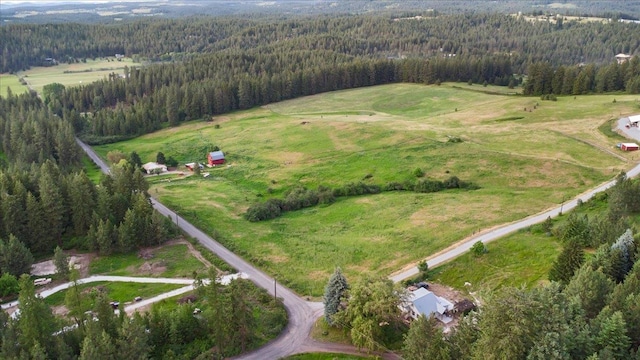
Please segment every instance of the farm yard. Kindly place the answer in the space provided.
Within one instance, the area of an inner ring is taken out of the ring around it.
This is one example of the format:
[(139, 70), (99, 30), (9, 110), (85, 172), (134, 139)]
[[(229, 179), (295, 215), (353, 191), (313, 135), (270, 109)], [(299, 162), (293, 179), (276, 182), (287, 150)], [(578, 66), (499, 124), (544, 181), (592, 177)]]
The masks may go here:
[[(137, 152), (144, 162), (154, 160), (159, 151), (178, 160), (182, 164), (195, 161), (205, 162), (208, 151), (215, 145), (225, 150), (226, 165), (211, 169), (208, 178), (172, 178), (170, 182), (155, 178), (151, 183), (151, 194), (231, 249), (276, 277), (278, 281), (305, 295), (319, 296), (335, 266), (341, 266), (350, 281), (367, 273), (387, 275), (449, 246), (481, 230), (540, 212), (601, 183), (629, 167), (636, 154), (617, 152), (613, 141), (599, 129), (606, 121), (637, 111), (637, 99), (627, 95), (600, 95), (561, 97), (556, 101), (543, 101), (538, 98), (503, 95), (505, 88), (445, 84), (438, 86), (396, 84), (322, 94), (217, 117), (211, 122), (196, 121), (124, 142), (95, 147), (104, 158), (109, 151)], [(391, 182), (415, 181), (418, 167), (428, 178), (442, 180), (453, 176), (480, 186), (477, 190), (450, 190), (434, 193), (395, 192), (338, 198), (335, 203), (287, 213), (277, 219), (252, 223), (242, 217), (249, 206), (272, 197), (281, 198), (296, 185), (314, 189), (321, 185), (333, 188), (360, 182), (382, 185)], [(558, 249), (551, 243), (549, 255)]]

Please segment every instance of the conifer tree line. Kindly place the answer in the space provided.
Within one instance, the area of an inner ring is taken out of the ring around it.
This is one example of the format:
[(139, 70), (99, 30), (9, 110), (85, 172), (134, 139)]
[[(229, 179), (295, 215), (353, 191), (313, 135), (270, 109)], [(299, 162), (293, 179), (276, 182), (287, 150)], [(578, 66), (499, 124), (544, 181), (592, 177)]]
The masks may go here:
[(10, 274), (16, 277), (29, 272), (33, 254), (45, 255), (52, 254), (56, 246), (74, 247), (95, 250), (102, 254), (131, 251), (137, 247), (160, 243), (167, 238), (171, 229), (170, 221), (154, 213), (146, 193), (148, 185), (136, 167), (126, 161), (114, 165), (110, 176), (105, 176), (97, 187), (81, 169), (81, 151), (75, 142), (73, 126), (51, 112), (40, 99), (31, 94), (0, 99), (0, 148), (3, 155), (0, 171), (0, 247), (3, 251), (0, 257), (0, 273)]
[(616, 92), (625, 92), (633, 94), (640, 93), (640, 59), (636, 56), (620, 64), (615, 62), (605, 65), (584, 64), (571, 66), (559, 66), (555, 67), (548, 63), (532, 63), (527, 70), (528, 77), (524, 87), (524, 93), (528, 95), (577, 95), (593, 93)]
[(504, 14), (468, 13), (441, 14), (435, 17), (433, 12), (414, 12), (411, 16), (422, 15), (424, 20), (399, 20), (403, 15), (386, 14), (295, 16), (260, 16), (201, 17), (176, 19), (149, 19), (109, 25), (101, 24), (11, 24), (0, 27), (0, 36), (3, 40), (0, 72), (13, 72), (42, 64), (44, 59), (51, 57), (59, 61), (79, 61), (83, 59), (121, 54), (136, 55), (151, 61), (179, 60), (196, 54), (247, 50), (267, 46), (274, 48), (274, 52), (287, 53), (302, 49), (317, 51), (330, 51), (350, 56), (380, 58), (400, 56), (430, 58), (448, 54), (480, 56), (488, 54), (509, 54), (516, 73), (524, 73), (529, 62), (546, 61), (555, 64), (599, 63), (608, 62), (616, 54), (622, 52), (634, 54), (638, 52), (640, 31), (635, 24), (613, 23), (581, 23), (572, 21), (548, 22), (544, 21), (530, 22), (523, 18)]

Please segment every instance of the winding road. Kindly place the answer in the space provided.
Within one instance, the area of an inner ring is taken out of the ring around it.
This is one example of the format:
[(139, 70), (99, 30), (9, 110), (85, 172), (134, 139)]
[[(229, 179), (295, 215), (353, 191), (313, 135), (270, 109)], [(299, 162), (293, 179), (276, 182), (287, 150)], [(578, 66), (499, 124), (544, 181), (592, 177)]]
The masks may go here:
[[(156, 210), (165, 216), (169, 217), (186, 233), (197, 240), (204, 246), (233, 267), (239, 272), (247, 274), (251, 281), (282, 299), (283, 303), (287, 310), (289, 318), (289, 324), (276, 340), (255, 351), (236, 357), (236, 359), (262, 360), (267, 359), (277, 359), (302, 352), (334, 351), (356, 353), (355, 348), (332, 344), (321, 343), (308, 338), (314, 323), (323, 314), (323, 304), (319, 302), (310, 302), (304, 300), (287, 288), (279, 284), (272, 278), (227, 249), (219, 243), (152, 197), (150, 202)], [(577, 206), (579, 201), (586, 201), (598, 193), (610, 188), (616, 183), (614, 179), (582, 194), (571, 200), (551, 209), (515, 222), (495, 227), (468, 238), (428, 258), (427, 263), (432, 268), (463, 254), (467, 251), (478, 241), (487, 243), (516, 231), (544, 221), (549, 217), (554, 217)], [(96, 154), (90, 146), (77, 139), (78, 143), (93, 161), (101, 168), (104, 173), (109, 173), (109, 168), (103, 160)], [(416, 275), (418, 271), (414, 264), (389, 278), (397, 282)], [(640, 163), (627, 172), (627, 176), (634, 177), (640, 174)], [(384, 353), (383, 357), (387, 359), (394, 359), (399, 358), (396, 354)], [(636, 137), (640, 142), (640, 131)]]

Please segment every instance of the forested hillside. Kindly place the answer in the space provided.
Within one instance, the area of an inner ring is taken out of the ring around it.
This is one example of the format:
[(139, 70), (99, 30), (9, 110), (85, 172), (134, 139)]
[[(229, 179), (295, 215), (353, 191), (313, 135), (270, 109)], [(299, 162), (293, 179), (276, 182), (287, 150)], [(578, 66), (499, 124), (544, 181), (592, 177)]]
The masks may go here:
[(620, 52), (635, 53), (639, 49), (640, 27), (636, 24), (529, 21), (521, 17), (497, 14), (475, 14), (409, 18), (380, 15), (277, 19), (206, 18), (133, 22), (129, 24), (89, 26), (76, 24), (42, 25), (14, 25), (0, 28), (7, 40), (3, 60), (4, 70), (15, 70), (40, 63), (46, 55), (64, 61), (80, 61), (85, 58), (123, 53), (163, 63), (127, 70), (121, 77), (116, 74), (101, 82), (56, 92), (45, 99), (51, 110), (73, 124), (76, 132), (92, 144), (116, 141), (156, 130), (167, 124), (176, 125), (180, 122), (322, 92), (396, 82), (410, 82), (430, 84), (449, 81), (516, 86), (528, 74), (525, 93), (537, 95), (548, 94), (583, 94), (592, 92), (623, 91), (635, 93), (640, 90), (638, 58), (620, 65), (615, 62), (614, 55)]
[(525, 17), (500, 14), (459, 14), (435, 16), (434, 12), (427, 12), (416, 18), (390, 14), (378, 15), (295, 17), (284, 19), (273, 17), (252, 18), (248, 17), (212, 18), (203, 17), (176, 19), (142, 20), (113, 25), (59, 24), (19, 24), (0, 27), (0, 36), (3, 40), (2, 57), (0, 72), (16, 71), (42, 64), (45, 58), (51, 57), (59, 61), (71, 61), (102, 56), (112, 56), (116, 53), (156, 60), (175, 60), (204, 53), (224, 52), (228, 54), (257, 50), (283, 53), (303, 50), (326, 51), (351, 57), (380, 58), (416, 57), (423, 59), (446, 56), (481, 56), (508, 55), (516, 73), (523, 73), (530, 62), (547, 61), (555, 65), (572, 65), (580, 63), (607, 63), (614, 60), (613, 56), (621, 52), (634, 54), (638, 52), (640, 33), (639, 25), (615, 22), (541, 21), (528, 21)]

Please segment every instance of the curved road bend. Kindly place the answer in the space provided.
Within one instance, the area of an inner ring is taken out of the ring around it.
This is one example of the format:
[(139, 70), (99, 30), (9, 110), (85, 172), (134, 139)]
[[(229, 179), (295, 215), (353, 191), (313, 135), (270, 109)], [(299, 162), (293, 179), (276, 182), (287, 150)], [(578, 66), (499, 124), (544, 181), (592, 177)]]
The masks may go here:
[[(233, 253), (159, 202), (151, 196), (150, 201), (154, 208), (160, 213), (171, 218), (185, 233), (196, 239), (204, 246), (237, 270), (248, 275), (249, 279), (259, 286), (274, 294), (274, 284), (277, 297), (281, 298), (288, 312), (289, 322), (287, 326), (278, 338), (265, 346), (250, 353), (242, 355), (236, 358), (252, 360), (277, 359), (294, 354), (301, 348), (323, 308), (322, 303), (305, 301), (290, 290), (280, 284), (276, 284), (274, 279), (257, 269), (240, 257)], [(77, 138), (77, 143), (100, 168), (105, 173), (109, 174), (109, 167), (95, 152), (92, 148)]]

